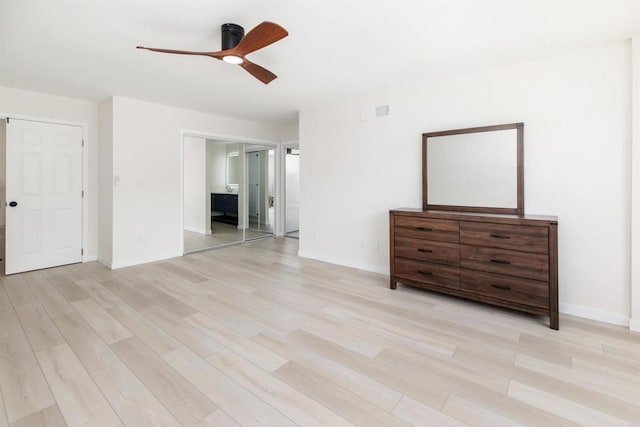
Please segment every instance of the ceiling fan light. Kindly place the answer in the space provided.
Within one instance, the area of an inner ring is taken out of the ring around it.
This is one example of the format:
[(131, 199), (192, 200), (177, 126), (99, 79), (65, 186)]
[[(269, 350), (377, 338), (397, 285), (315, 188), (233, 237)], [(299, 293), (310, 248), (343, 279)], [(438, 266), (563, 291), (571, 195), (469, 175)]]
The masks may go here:
[(221, 58), (226, 62), (232, 64), (240, 64), (243, 62), (243, 58), (239, 56), (233, 55), (228, 55)]

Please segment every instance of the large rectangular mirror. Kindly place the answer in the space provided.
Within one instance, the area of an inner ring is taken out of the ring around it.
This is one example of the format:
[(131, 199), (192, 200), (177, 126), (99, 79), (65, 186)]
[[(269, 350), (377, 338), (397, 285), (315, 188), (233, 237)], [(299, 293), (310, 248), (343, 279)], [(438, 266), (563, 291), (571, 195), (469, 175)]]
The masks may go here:
[(450, 210), (487, 213), (524, 214), (523, 140), (523, 123), (508, 124), (434, 132), (423, 134), (423, 208), (427, 210)]

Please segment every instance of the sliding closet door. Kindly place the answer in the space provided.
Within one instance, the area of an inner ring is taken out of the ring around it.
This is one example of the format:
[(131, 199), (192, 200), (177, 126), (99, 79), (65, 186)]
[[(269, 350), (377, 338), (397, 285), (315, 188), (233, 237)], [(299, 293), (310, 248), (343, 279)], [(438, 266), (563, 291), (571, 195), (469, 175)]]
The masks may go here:
[(245, 157), (246, 161), (247, 193), (247, 205), (246, 214), (247, 226), (245, 236), (246, 240), (270, 236), (274, 234), (275, 228), (275, 151), (274, 147), (252, 145), (246, 152)]

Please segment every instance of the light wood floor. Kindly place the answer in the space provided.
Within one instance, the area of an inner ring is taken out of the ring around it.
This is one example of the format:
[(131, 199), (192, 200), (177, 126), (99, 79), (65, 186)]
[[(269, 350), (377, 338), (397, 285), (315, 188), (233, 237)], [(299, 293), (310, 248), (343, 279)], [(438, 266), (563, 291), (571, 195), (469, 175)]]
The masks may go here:
[(235, 225), (217, 222), (212, 222), (212, 234), (205, 235), (187, 230), (184, 230), (184, 250), (187, 252), (240, 242), (244, 239), (249, 240), (265, 237), (274, 234), (269, 231), (260, 231), (253, 228), (249, 228), (245, 230), (239, 229)]
[(95, 262), (3, 277), (0, 290), (0, 425), (22, 426), (238, 426), (393, 426), (632, 425), (640, 422), (640, 336), (619, 328), (563, 316), (559, 331), (548, 330), (547, 319), (510, 312), (406, 287), (389, 290), (387, 277), (296, 257), (297, 239), (270, 239), (111, 272)]

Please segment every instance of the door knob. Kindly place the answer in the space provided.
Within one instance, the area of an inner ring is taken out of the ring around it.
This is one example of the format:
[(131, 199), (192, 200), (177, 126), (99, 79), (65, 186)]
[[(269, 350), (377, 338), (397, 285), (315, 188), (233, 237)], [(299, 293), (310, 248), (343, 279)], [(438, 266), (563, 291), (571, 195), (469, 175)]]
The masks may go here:
[(12, 200), (9, 204), (10, 207), (15, 207), (19, 204), (17, 202), (13, 201)]

